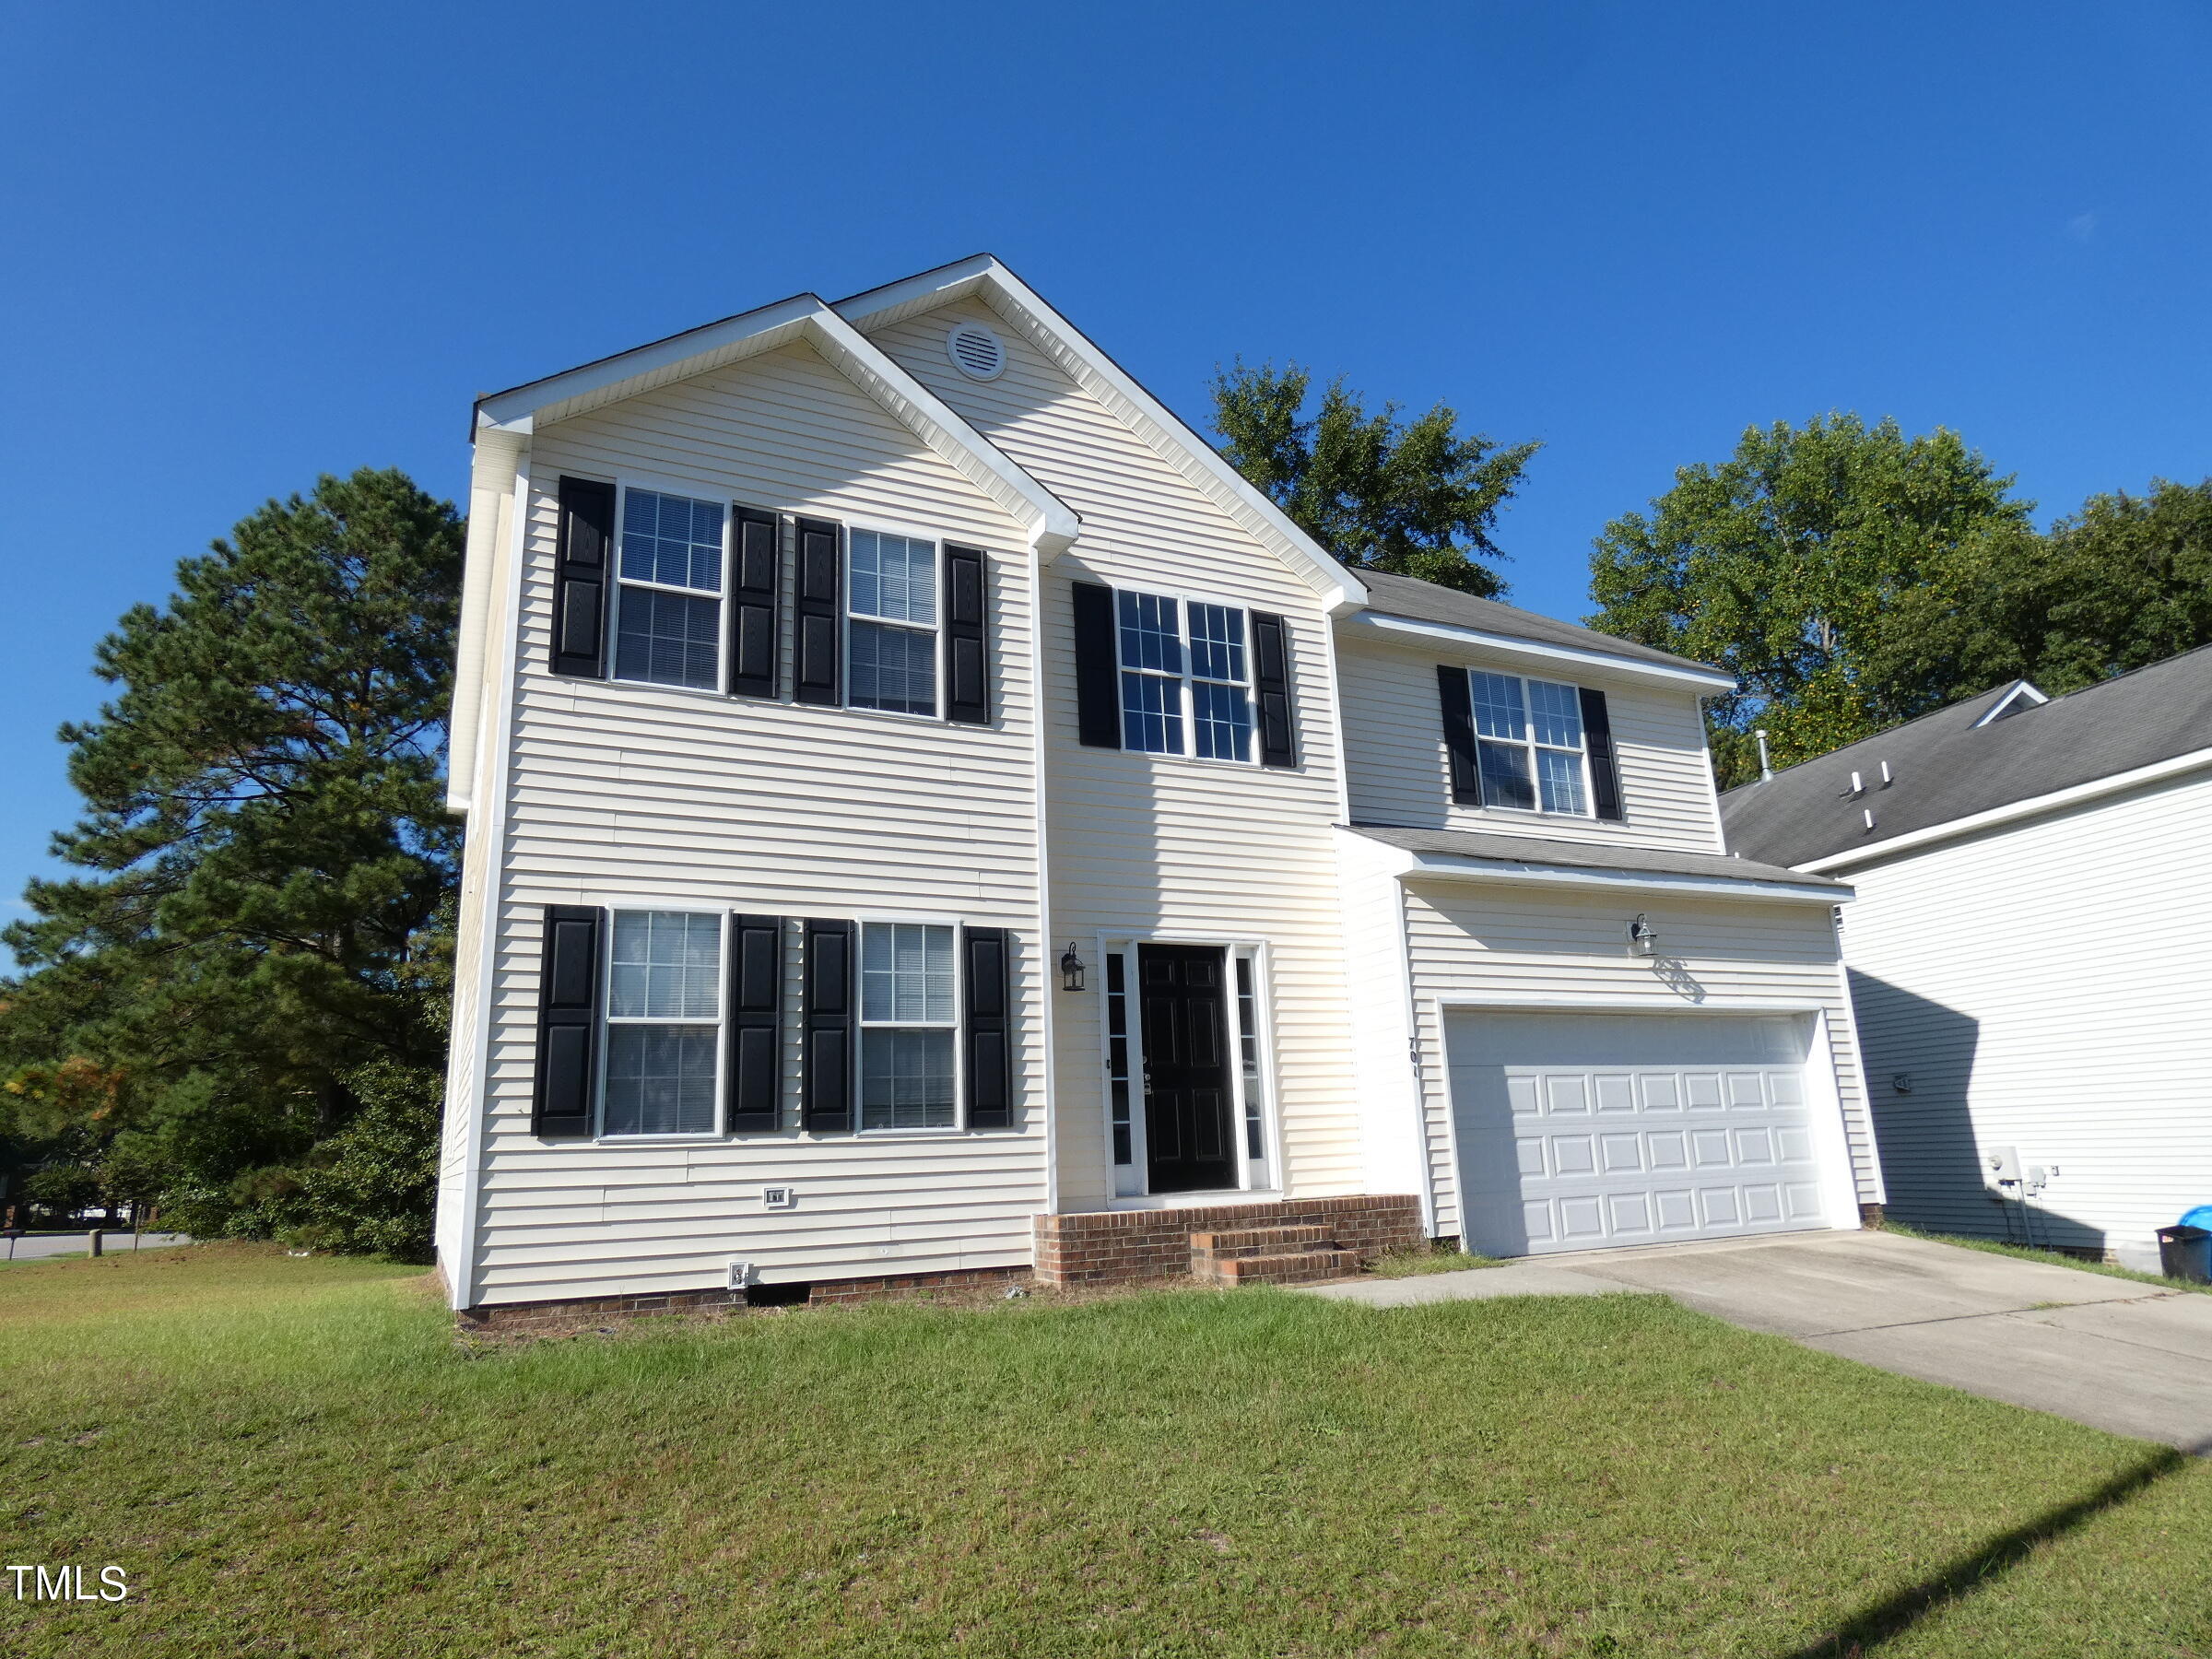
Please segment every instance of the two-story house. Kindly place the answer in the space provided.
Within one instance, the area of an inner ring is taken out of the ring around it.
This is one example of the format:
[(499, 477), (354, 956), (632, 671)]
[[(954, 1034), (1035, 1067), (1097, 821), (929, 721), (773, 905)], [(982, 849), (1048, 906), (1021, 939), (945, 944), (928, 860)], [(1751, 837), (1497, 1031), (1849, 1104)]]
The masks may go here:
[(1342, 1270), (1357, 1254), (1432, 1235), (1502, 1254), (1856, 1224), (1879, 1194), (1830, 912), (1848, 888), (1725, 855), (1698, 703), (1728, 682), (1704, 666), (1501, 605), (1341, 566), (1010, 271), (981, 256), (832, 304), (806, 294), (479, 401), (451, 775), (468, 828), (438, 1243), (453, 1305), (480, 1318), (781, 1299), (1030, 1272), (1057, 1282), (1183, 1271), (1197, 1260), (1227, 1282)]

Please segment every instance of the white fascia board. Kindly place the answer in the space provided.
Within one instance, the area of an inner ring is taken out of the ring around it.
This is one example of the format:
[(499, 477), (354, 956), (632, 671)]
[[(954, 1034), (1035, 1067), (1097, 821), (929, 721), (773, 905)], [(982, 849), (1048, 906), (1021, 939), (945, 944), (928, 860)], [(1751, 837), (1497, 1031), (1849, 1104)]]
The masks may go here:
[(1027, 534), (1030, 545), (1047, 560), (1073, 543), (1081, 524), (1072, 510), (816, 296), (803, 295), (479, 400), (477, 406), (477, 441), (490, 434), (528, 435), (540, 424), (547, 424), (804, 340), (852, 382), (999, 505)]
[(1792, 866), (1806, 874), (1819, 874), (1880, 859), (1925, 845), (2044, 814), (2212, 766), (2212, 748), (2207, 747), (2107, 777), (1994, 808)]
[(1973, 729), (1979, 729), (2004, 716), (2006, 711), (2024, 698), (2032, 700), (2031, 706), (2040, 706), (2050, 701), (2049, 697), (2029, 682), (2023, 680), (2017, 683), (1987, 712), (1973, 723)]
[(1794, 883), (1521, 863), (1425, 853), (1407, 853), (1399, 879), (1447, 879), (1583, 888), (1614, 891), (1633, 890), (1727, 899), (1813, 903), (1828, 906), (1852, 901), (1856, 897), (1849, 887)]
[(845, 376), (891, 413), (999, 504), (1028, 532), (1030, 544), (1047, 562), (1068, 547), (1079, 533), (1082, 522), (1073, 510), (827, 305), (806, 324), (809, 341)]
[(884, 327), (909, 315), (977, 295), (1109, 407), (1245, 529), (1279, 556), (1334, 610), (1364, 603), (1368, 591), (1353, 573), (1320, 547), (1186, 425), (1106, 354), (992, 255), (982, 254), (839, 301), (837, 312), (864, 330)]
[(1737, 688), (1735, 678), (1714, 671), (1683, 668), (1609, 654), (1602, 652), (1516, 638), (1469, 628), (1361, 611), (1339, 619), (1343, 625), (1508, 654), (1538, 662), (1600, 669), (1612, 674), (1714, 692), (1732, 692)]
[(465, 817), (472, 808), (482, 719), (492, 584), (501, 563), (501, 529), (508, 517), (514, 477), (528, 451), (529, 440), (508, 429), (488, 429), (479, 437), (472, 466), (471, 493), (465, 553), (464, 584), (456, 633), (456, 663), (448, 734), (446, 806), (452, 812)]

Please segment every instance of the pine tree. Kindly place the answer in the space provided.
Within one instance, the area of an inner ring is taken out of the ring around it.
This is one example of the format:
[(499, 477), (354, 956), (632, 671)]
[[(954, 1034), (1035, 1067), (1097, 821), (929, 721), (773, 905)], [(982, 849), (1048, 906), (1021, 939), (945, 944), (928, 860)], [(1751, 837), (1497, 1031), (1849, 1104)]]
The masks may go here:
[(0, 1074), (18, 1135), (95, 1134), (106, 1154), (191, 1210), (194, 1227), (255, 1230), (320, 1145), (343, 1132), (360, 1107), (352, 1079), (371, 1065), (433, 1075), (441, 1061), (444, 908), (454, 885), (460, 832), (443, 813), (441, 771), (464, 535), (457, 513), (395, 471), (363, 470), (262, 509), (178, 570), (178, 590), (164, 606), (135, 606), (96, 652), (96, 673), (117, 690), (95, 720), (62, 729), (85, 815), (54, 841), (56, 854), (86, 874), (29, 886), (30, 918), (6, 930), (22, 971), (0, 989)]

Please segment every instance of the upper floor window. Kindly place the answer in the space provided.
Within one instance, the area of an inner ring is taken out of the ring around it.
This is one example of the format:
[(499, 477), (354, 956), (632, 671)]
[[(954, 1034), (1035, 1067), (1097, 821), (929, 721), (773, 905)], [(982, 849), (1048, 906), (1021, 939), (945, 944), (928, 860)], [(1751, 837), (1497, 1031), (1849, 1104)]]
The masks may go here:
[(1591, 816), (1588, 758), (1580, 691), (1572, 686), (1478, 670), (1469, 670), (1483, 797), (1486, 805), (1558, 814)]
[(719, 688), (724, 520), (723, 504), (632, 488), (625, 490), (618, 561), (614, 675), (618, 678), (712, 689)]
[(1123, 748), (1249, 762), (1253, 727), (1246, 612), (1241, 608), (1121, 589), (1115, 593)]
[(937, 544), (934, 541), (856, 528), (849, 535), (848, 626), (849, 629), (848, 701), (852, 706), (935, 716), (937, 712)]

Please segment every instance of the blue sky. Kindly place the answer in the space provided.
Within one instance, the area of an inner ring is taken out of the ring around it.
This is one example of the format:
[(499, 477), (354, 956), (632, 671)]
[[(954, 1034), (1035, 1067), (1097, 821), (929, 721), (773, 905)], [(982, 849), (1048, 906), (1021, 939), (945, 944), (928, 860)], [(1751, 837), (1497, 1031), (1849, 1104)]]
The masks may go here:
[(75, 809), (53, 726), (96, 711), (91, 647), (126, 604), (165, 595), (172, 566), (264, 500), (362, 465), (398, 465), (441, 495), (462, 492), (470, 397), (805, 288), (834, 297), (985, 248), (999, 253), (1180, 412), (1198, 418), (1218, 362), (1289, 357), (1417, 408), (1442, 399), (1495, 437), (1546, 443), (1500, 532), (1519, 603), (1579, 617), (1592, 535), (1666, 487), (1677, 465), (1725, 454), (1745, 425), (1842, 408), (1962, 430), (2052, 516), (2093, 491), (2211, 473), (2212, 11), (2199, 4), (1991, 5), (905, 6), (26, 6), (0, 8), (6, 62), (0, 439), (16, 624), (0, 672), (0, 905), (11, 900)]

